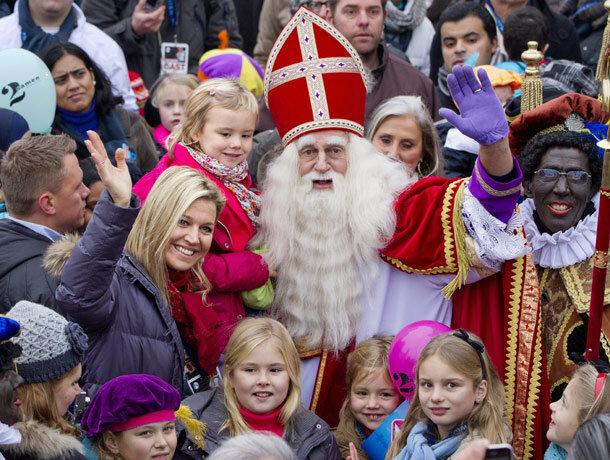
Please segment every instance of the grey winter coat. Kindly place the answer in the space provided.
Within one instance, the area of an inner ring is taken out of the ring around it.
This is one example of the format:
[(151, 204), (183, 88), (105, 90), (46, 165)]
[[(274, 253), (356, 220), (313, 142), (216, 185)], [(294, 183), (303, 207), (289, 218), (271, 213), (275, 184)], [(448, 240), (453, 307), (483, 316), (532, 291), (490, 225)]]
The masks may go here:
[(174, 0), (176, 10), (177, 22), (175, 30), (172, 26), (169, 15), (169, 11), (166, 6), (165, 18), (157, 33), (138, 36), (131, 27), (131, 17), (138, 0), (83, 0), (82, 8), (88, 21), (100, 28), (114, 39), (123, 50), (129, 70), (139, 73), (149, 89), (160, 73), (161, 42), (181, 42), (189, 44), (188, 72), (196, 75), (200, 58), (205, 51), (216, 48), (221, 44), (218, 34), (225, 28), (229, 36), (229, 46), (236, 48), (242, 48), (242, 39), (239, 33), (235, 8), (232, 0)]
[[(206, 423), (207, 429), (205, 437), (205, 451), (202, 452), (195, 447), (190, 436), (181, 424), (177, 426), (178, 443), (173, 460), (188, 460), (206, 458), (219, 447), (222, 442), (230, 437), (228, 430), (218, 431), (227, 418), (227, 411), (224, 402), (224, 396), (221, 389), (214, 389), (209, 391), (198, 393), (185, 399), (183, 403), (191, 409), (194, 417)], [(284, 439), (297, 455), (298, 460), (342, 460), (341, 455), (334, 437), (331, 433), (328, 425), (313, 413), (301, 408), (294, 417), (294, 433), (291, 437), (289, 433), (284, 435)]]
[(44, 305), (55, 310), (55, 291), (58, 284), (42, 266), (43, 255), (51, 243), (49, 239), (9, 219), (0, 219), (0, 246), (1, 250), (0, 263), (0, 313), (5, 313), (13, 307), (19, 300), (27, 300)]
[(116, 206), (112, 203), (108, 191), (103, 191), (85, 233), (74, 248), (68, 261), (62, 270), (61, 281), (56, 293), (58, 307), (69, 319), (81, 325), (89, 338), (89, 347), (84, 358), (82, 379), (85, 383), (85, 388), (91, 397), (108, 380), (123, 374), (149, 374), (157, 376), (181, 391), (184, 365), (184, 351), (178, 329), (167, 305), (147, 272), (133, 256), (123, 249), (131, 228), (140, 208), (140, 200), (134, 194), (129, 208), (125, 209)]

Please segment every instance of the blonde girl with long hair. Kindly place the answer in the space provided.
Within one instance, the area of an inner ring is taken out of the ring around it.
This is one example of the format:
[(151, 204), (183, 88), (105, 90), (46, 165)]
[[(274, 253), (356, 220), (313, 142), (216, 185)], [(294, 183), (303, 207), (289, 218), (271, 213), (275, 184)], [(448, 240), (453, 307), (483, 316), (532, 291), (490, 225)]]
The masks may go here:
[(209, 285), (201, 269), (201, 262), (209, 250), (217, 217), (224, 205), (224, 198), (206, 176), (191, 168), (172, 168), (161, 175), (151, 192), (149, 199), (140, 209), (140, 200), (131, 193), (131, 183), (123, 153), (119, 148), (115, 154), (117, 168), (111, 164), (97, 135), (90, 130), (88, 145), (105, 188), (94, 211), (93, 217), (82, 238), (75, 247), (61, 273), (61, 282), (56, 294), (60, 310), (82, 326), (90, 338), (90, 347), (84, 361), (83, 382), (92, 395), (104, 383), (117, 376), (127, 374), (149, 374), (161, 378), (182, 393), (185, 356), (183, 342), (201, 352), (200, 356), (215, 362), (216, 355), (207, 356), (208, 343), (215, 340), (215, 329), (219, 324), (205, 300)]
[(564, 460), (568, 458), (577, 429), (584, 423), (599, 414), (610, 412), (610, 379), (606, 379), (608, 368), (601, 373), (592, 364), (588, 363), (580, 366), (575, 372), (563, 392), (561, 399), (550, 404), (551, 412), (551, 421), (547, 434), (547, 438), (551, 443), (545, 454), (545, 460)]
[[(173, 166), (186, 166), (201, 172), (212, 181), (226, 198), (226, 205), (218, 219), (209, 256), (204, 261), (203, 270), (212, 285), (208, 298), (222, 325), (218, 333), (218, 355), (224, 350), (233, 329), (239, 320), (247, 316), (241, 293), (261, 287), (269, 280), (270, 270), (263, 256), (245, 249), (254, 234), (257, 224), (260, 201), (259, 195), (250, 190), (251, 181), (246, 160), (252, 148), (253, 136), (258, 115), (258, 105), (255, 97), (239, 80), (213, 78), (201, 83), (189, 96), (185, 104), (183, 121), (176, 127), (170, 138), (168, 154), (164, 156), (154, 170), (145, 176), (134, 186), (133, 191), (144, 201), (153, 185), (162, 172)], [(260, 304), (250, 305), (261, 309), (270, 302), (263, 299)], [(215, 370), (203, 367), (208, 374)]]
[(350, 442), (354, 444), (361, 460), (369, 460), (368, 456), (360, 446), (365, 439), (382, 424), (389, 415), (399, 406), (403, 399), (394, 386), (389, 373), (388, 360), (389, 349), (394, 336), (382, 336), (378, 335), (359, 343), (347, 357), (346, 385), (347, 395), (340, 412), (339, 424), (334, 434), (344, 459), (350, 454)]
[(414, 460), (429, 458), (449, 458), (475, 438), (486, 438), (491, 443), (506, 443), (512, 439), (508, 426), (503, 422), (504, 388), (479, 337), (461, 330), (441, 335), (431, 340), (421, 352), (416, 369), (416, 385), (413, 399), (399, 435), (390, 446), (385, 459)]
[(283, 438), (291, 447), (299, 460), (327, 459), (338, 460), (342, 457), (327, 424), (315, 415), (303, 408), (301, 404), (300, 375), (300, 362), (297, 350), (287, 330), (281, 323), (269, 318), (247, 318), (237, 325), (226, 348), (222, 389), (216, 389), (194, 395), (184, 401), (196, 418), (205, 423), (207, 427), (204, 449), (197, 449), (194, 438), (187, 434), (185, 442), (178, 448), (175, 459), (193, 458), (191, 453), (195, 451), (204, 458), (216, 450), (223, 440), (245, 433), (262, 431), (272, 433)]

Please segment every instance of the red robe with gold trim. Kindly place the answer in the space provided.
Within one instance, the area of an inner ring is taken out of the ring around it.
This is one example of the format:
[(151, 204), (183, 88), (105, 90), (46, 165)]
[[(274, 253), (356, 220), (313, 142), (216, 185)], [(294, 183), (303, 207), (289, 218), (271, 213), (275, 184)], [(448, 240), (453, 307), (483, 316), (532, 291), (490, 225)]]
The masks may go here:
[(545, 435), (549, 418), (549, 399), (545, 359), (542, 348), (538, 281), (531, 254), (505, 262), (500, 272), (476, 283), (459, 287), (462, 275), (470, 269), (461, 214), (460, 188), (465, 186), (466, 180), (449, 181), (437, 178), (418, 182), (400, 196), (395, 205), (398, 218), (395, 236), (382, 253), (382, 259), (408, 273), (423, 273), (427, 274), (456, 273), (455, 284), (448, 289), (447, 295), (453, 292), (453, 328), (461, 327), (478, 335), (483, 341), (495, 367), (504, 383), (507, 395), (505, 417), (513, 432), (513, 446), (518, 457), (542, 459), (546, 441)]

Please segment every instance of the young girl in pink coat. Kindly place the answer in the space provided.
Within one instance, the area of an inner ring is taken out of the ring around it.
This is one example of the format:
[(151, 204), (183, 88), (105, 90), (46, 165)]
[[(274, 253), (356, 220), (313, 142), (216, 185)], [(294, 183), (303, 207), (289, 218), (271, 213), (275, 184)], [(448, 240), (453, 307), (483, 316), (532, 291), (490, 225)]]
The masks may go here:
[(257, 119), (257, 102), (251, 92), (237, 80), (223, 79), (208, 79), (192, 92), (186, 101), (184, 120), (175, 129), (170, 138), (168, 154), (163, 157), (155, 169), (141, 179), (132, 189), (143, 202), (155, 181), (164, 170), (173, 166), (188, 166), (200, 171), (213, 181), (226, 198), (226, 205), (220, 214), (214, 230), (213, 244), (203, 263), (203, 271), (213, 287), (208, 297), (222, 324), (218, 334), (219, 348), (223, 351), (236, 323), (245, 316), (245, 309), (240, 293), (260, 287), (268, 281), (270, 270), (262, 256), (246, 250), (246, 245), (254, 233), (260, 202), (260, 197), (250, 190), (251, 181), (246, 160), (252, 148), (252, 139)]

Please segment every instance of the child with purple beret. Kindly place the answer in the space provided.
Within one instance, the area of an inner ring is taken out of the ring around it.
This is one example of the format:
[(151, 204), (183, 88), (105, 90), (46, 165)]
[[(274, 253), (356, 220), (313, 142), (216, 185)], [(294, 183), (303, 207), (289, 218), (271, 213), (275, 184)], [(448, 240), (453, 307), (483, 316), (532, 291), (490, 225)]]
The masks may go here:
[(186, 406), (180, 406), (180, 394), (174, 387), (157, 377), (144, 374), (135, 374), (116, 377), (104, 384), (96, 394), (84, 413), (81, 424), (95, 451), (101, 460), (169, 460), (173, 458), (177, 442), (175, 424), (177, 419), (185, 425), (190, 435), (195, 439), (200, 440), (203, 448), (203, 436), (205, 432), (205, 425), (197, 420), (192, 419), (190, 411)]

